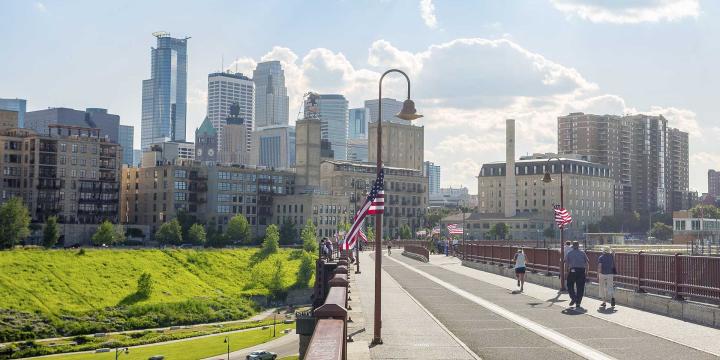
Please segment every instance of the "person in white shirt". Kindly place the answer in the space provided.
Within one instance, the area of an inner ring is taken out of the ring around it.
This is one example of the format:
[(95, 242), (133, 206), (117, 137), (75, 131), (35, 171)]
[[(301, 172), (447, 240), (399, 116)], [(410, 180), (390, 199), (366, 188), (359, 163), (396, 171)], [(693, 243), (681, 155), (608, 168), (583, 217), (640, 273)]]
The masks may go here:
[(518, 286), (520, 287), (520, 291), (522, 292), (524, 287), (524, 281), (526, 269), (526, 256), (522, 249), (518, 249), (513, 259), (515, 263), (515, 270), (517, 281)]

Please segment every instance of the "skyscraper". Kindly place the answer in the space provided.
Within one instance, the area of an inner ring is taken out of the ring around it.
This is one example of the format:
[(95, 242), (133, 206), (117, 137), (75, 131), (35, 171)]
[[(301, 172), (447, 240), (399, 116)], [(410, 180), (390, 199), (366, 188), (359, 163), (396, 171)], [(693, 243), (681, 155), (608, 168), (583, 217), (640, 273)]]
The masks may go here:
[(242, 119), (242, 123), (248, 128), (246, 135), (246, 151), (250, 151), (251, 141), (251, 132), (253, 128), (254, 110), (254, 97), (255, 85), (253, 81), (241, 73), (231, 73), (212, 73), (208, 75), (208, 93), (207, 116), (212, 125), (218, 132), (218, 139), (219, 145), (222, 149), (224, 136), (224, 127), (226, 120), (230, 114), (230, 108), (233, 104), (237, 105), (238, 117)]
[[(400, 119), (395, 116), (397, 114), (402, 110), (403, 102), (390, 98), (382, 98), (382, 105), (383, 121), (391, 122), (394, 123), (407, 124), (408, 122), (404, 120)], [(368, 109), (370, 115), (369, 122), (377, 122), (378, 118), (378, 105), (379, 101), (376, 99), (371, 100), (366, 100), (364, 103), (364, 107)]]
[(253, 80), (255, 84), (255, 111), (254, 128), (257, 129), (268, 126), (288, 125), (289, 121), (289, 99), (285, 82), (284, 72), (279, 61), (269, 61), (258, 63), (253, 73)]
[(252, 136), (251, 126), (246, 125), (244, 118), (240, 114), (240, 107), (237, 103), (230, 106), (230, 115), (226, 118), (223, 130), (223, 140), (220, 146), (220, 161), (225, 164), (249, 164), (251, 160), (250, 151), (248, 147), (248, 138)]
[(121, 145), (123, 153), (122, 164), (133, 165), (133, 160), (134, 156), (133, 152), (134, 132), (134, 127), (126, 125), (119, 125), (119, 138), (118, 143)]
[(283, 126), (265, 127), (253, 132), (253, 146), (254, 150), (252, 163), (262, 166), (277, 168), (288, 168), (295, 165), (295, 154), (296, 136), (295, 127), (285, 125)]
[(609, 166), (615, 179), (615, 208), (617, 212), (637, 211), (643, 213), (659, 211), (671, 211), (682, 206), (674, 199), (682, 198), (681, 193), (688, 192), (689, 180), (688, 133), (667, 126), (667, 120), (662, 116), (639, 115), (619, 116), (572, 113), (566, 116), (558, 117), (558, 148), (560, 154), (577, 154), (587, 156), (587, 160)]
[(435, 165), (434, 163), (429, 161), (424, 161), (424, 173), (423, 175), (428, 177), (429, 181), (428, 189), (428, 193), (431, 195), (440, 194), (440, 185), (441, 169), (439, 165)]
[[(424, 127), (420, 126), (411, 125), (406, 120), (406, 124), (394, 123), (382, 121), (382, 158), (383, 162), (386, 166), (406, 168), (422, 171), (424, 164)], [(372, 122), (369, 124), (368, 139), (369, 161), (375, 164), (377, 157), (377, 122)]]
[(187, 87), (187, 38), (180, 39), (171, 37), (168, 32), (157, 32), (152, 34), (157, 38), (157, 47), (151, 49), (151, 79), (143, 80), (142, 89), (141, 147), (146, 150), (151, 144), (169, 141), (184, 141), (186, 137)]
[(14, 111), (18, 113), (18, 127), (23, 128), (25, 123), (26, 103), (26, 99), (8, 99), (0, 98), (0, 110)]
[(319, 117), (321, 121), (321, 138), (329, 141), (334, 154), (334, 160), (347, 160), (348, 132), (348, 102), (343, 95), (335, 94), (320, 94), (317, 100), (317, 104), (319, 112)]
[(370, 117), (370, 113), (368, 108), (355, 108), (349, 110), (348, 131), (348, 139), (367, 139), (368, 137), (367, 130), (368, 132), (368, 124)]
[(717, 198), (720, 194), (720, 172), (713, 169), (708, 169), (708, 194)]

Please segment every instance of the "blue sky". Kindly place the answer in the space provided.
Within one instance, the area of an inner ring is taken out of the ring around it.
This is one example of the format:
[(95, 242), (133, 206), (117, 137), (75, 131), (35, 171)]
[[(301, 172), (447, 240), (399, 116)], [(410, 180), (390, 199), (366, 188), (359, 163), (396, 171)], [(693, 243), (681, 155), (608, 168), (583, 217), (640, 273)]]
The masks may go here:
[[(57, 107), (104, 107), (121, 116), (121, 122), (136, 126), (136, 147), (139, 143), (141, 81), (150, 75), (150, 48), (155, 42), (150, 33), (163, 29), (176, 36), (189, 36), (189, 91), (188, 138), (204, 118), (207, 73), (219, 70), (222, 65), (248, 73), (260, 59), (280, 59), (285, 67), (291, 102), (291, 122), (298, 112), (301, 94), (308, 90), (345, 93), (353, 107), (376, 95), (378, 74), (391, 66), (408, 70), (426, 131), (426, 159), (442, 165), (442, 186), (468, 186), (473, 194), (477, 189), (474, 178), (483, 162), (501, 160), (504, 153), (504, 118), (516, 118), (518, 130), (518, 153), (556, 151), (556, 117), (571, 111), (619, 114), (640, 112), (666, 115), (671, 125), (691, 133), (691, 189), (707, 191), (706, 169), (720, 167), (720, 150), (714, 141), (720, 136), (720, 110), (716, 104), (720, 57), (720, 2), (692, 0), (608, 0), (446, 1), (441, 0), (251, 1), (39, 1), (7, 0), (0, 2), (0, 97), (27, 98), (29, 110)], [(391, 80), (386, 91), (389, 96), (402, 97), (402, 83)]]

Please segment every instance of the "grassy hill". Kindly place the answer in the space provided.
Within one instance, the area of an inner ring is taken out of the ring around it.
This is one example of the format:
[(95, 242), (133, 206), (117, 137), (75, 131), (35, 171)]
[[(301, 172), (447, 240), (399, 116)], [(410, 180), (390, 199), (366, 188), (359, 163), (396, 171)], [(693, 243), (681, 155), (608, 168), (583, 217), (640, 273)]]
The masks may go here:
[[(281, 265), (281, 292), (295, 285), (301, 256), (298, 250), (284, 250), (264, 258), (254, 249), (212, 250), (132, 250), (99, 249), (95, 250), (17, 250), (0, 252), (0, 341), (97, 332), (243, 318), (253, 313), (254, 305), (247, 299), (248, 295), (269, 294), (277, 263)], [(144, 273), (152, 274), (152, 291), (149, 297), (143, 298), (136, 296), (138, 278)]]

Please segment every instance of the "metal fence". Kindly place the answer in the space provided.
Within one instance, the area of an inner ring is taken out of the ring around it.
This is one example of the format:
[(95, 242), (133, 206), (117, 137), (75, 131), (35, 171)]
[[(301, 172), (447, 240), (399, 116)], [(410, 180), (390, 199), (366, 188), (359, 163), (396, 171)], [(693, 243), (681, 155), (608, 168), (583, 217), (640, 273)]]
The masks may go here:
[[(617, 274), (613, 277), (618, 286), (639, 291), (673, 296), (678, 299), (686, 298), (713, 303), (720, 303), (720, 257), (654, 254), (639, 253), (614, 253)], [(480, 262), (503, 265), (512, 265), (513, 254), (521, 247), (467, 243), (459, 246), (460, 256), (469, 261)], [(556, 249), (538, 248), (524, 248), (528, 270), (553, 275), (559, 272), (560, 251)], [(586, 251), (591, 265), (588, 270), (588, 278), (597, 281), (598, 258), (603, 253), (595, 251)]]

